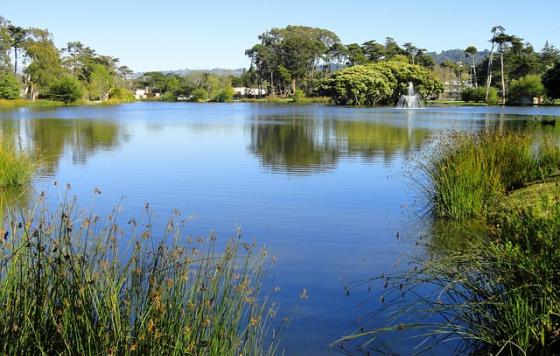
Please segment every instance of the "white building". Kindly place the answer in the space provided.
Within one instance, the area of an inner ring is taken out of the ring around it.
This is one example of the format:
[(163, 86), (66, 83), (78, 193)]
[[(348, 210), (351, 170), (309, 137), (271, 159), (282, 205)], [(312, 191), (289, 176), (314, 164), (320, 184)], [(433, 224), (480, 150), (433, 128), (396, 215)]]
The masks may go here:
[(253, 96), (251, 97), (259, 96), (263, 96), (267, 94), (267, 93), (266, 89), (253, 88), (241, 87), (234, 87), (233, 89), (236, 97), (242, 97)]

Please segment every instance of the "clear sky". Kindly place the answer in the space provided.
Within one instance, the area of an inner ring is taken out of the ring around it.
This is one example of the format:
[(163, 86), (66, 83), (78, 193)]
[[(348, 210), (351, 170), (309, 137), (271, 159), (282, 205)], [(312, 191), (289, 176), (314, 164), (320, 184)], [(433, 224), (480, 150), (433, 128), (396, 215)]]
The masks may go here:
[(500, 23), (510, 33), (519, 35), (540, 50), (546, 40), (560, 47), (560, 0), (483, 0), (458, 1), (442, 0), (338, 0), (283, 0), (279, 1), (233, 0), (194, 1), (186, 0), (105, 0), (87, 1), (53, 0), (24, 0), (12, 1), (2, 0), (0, 15), (21, 26), (47, 28), (54, 34), (56, 43), (60, 48), (68, 41), (78, 40), (104, 54), (115, 56), (135, 71), (178, 69), (240, 68), (248, 66), (249, 62), (243, 51), (256, 43), (258, 34), (273, 27), (283, 27), (291, 24), (326, 28), (338, 34), (343, 43), (362, 42), (369, 40), (383, 41), (386, 36), (394, 37), (398, 43), (411, 42), (420, 47), (437, 51), (474, 45), (481, 49), (488, 48), (489, 28)]

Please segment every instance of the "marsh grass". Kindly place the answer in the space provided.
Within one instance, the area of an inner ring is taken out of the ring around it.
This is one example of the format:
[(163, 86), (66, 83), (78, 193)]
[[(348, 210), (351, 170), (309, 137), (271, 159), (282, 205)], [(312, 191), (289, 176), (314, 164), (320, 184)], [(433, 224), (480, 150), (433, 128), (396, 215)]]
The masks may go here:
[(427, 184), (424, 188), (430, 198), (436, 218), (425, 244), (425, 254), (409, 257), (410, 268), (403, 272), (380, 276), (356, 285), (369, 284), (369, 288), (377, 293), (371, 300), (382, 303), (361, 320), (359, 330), (333, 344), (342, 351), (379, 352), (392, 352), (386, 339), (393, 338), (392, 343), (417, 341), (410, 353), (441, 352), (443, 345), (452, 345), (445, 353), (507, 355), (560, 355), (560, 205), (560, 186), (557, 172), (560, 164), (559, 143), (552, 137), (510, 133), (481, 133), (476, 134), (456, 134), (441, 143), (423, 168)]
[(471, 221), (465, 222), (463, 232), (458, 224), (443, 224), (443, 230), (423, 239), (427, 255), (409, 257), (410, 266), (406, 271), (378, 277), (365, 282), (377, 293), (370, 302), (380, 301), (371, 314), (366, 315), (355, 333), (339, 340), (335, 345), (345, 351), (350, 344), (362, 352), (391, 352), (387, 340), (394, 342), (416, 342), (410, 353), (432, 352), (436, 346), (439, 353), (444, 345), (453, 345), (446, 353), (463, 354), (520, 355), (555, 355), (560, 353), (560, 214), (560, 186), (550, 182), (546, 186), (536, 185), (514, 193), (495, 203), (484, 225), (470, 226)]
[(13, 189), (22, 187), (28, 184), (33, 174), (35, 167), (35, 161), (31, 154), (18, 150), (15, 147), (7, 137), (1, 134), (0, 139), (0, 190)]
[(65, 106), (64, 102), (59, 101), (55, 101), (43, 99), (39, 99), (34, 101), (23, 99), (8, 100), (4, 99), (0, 99), (0, 109), (11, 109), (23, 107), (34, 107), (38, 108), (47, 107), (58, 107)]
[(258, 355), (275, 353), (283, 322), (279, 322), (280, 329), (268, 328), (277, 308), (262, 290), (262, 279), (267, 259), (265, 250), (251, 244), (242, 243), (238, 235), (229, 242), (222, 253), (218, 253), (215, 236), (194, 240), (181, 234), (182, 222), (178, 213), (169, 220), (163, 234), (159, 236), (152, 231), (151, 212), (146, 207), (146, 224), (139, 224), (132, 218), (124, 227), (117, 224), (119, 208), (105, 219), (77, 208), (74, 201), (64, 202), (55, 212), (47, 210), (42, 198), (31, 210), (16, 209), (6, 218), (0, 240), (0, 354), (92, 354), (127, 355), (132, 354), (189, 355)]
[(560, 146), (557, 139), (547, 135), (536, 136), (517, 133), (500, 133), (493, 132), (471, 134), (455, 133), (439, 141), (435, 150), (420, 166), (425, 178), (422, 188), (431, 202), (435, 216), (456, 219), (483, 218), (489, 213), (489, 209), (502, 199), (507, 193), (533, 181), (542, 180), (560, 168)]

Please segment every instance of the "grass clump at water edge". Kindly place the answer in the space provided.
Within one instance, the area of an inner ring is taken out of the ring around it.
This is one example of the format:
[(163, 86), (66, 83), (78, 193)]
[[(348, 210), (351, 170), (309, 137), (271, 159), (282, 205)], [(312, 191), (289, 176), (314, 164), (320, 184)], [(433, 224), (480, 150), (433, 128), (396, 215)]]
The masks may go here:
[[(426, 246), (433, 256), (411, 258), (411, 267), (405, 272), (382, 276), (366, 282), (377, 292), (381, 304), (362, 320), (360, 330), (339, 340), (335, 345), (344, 349), (351, 345), (361, 351), (390, 352), (389, 339), (394, 343), (413, 342), (413, 353), (434, 351), (434, 347), (448, 347), (445, 353), (454, 354), (531, 355), (555, 355), (560, 354), (560, 251), (557, 247), (560, 243), (560, 188), (555, 198), (543, 200), (539, 209), (523, 206), (514, 211), (505, 209), (492, 217), (493, 226), (480, 236), (466, 231), (460, 237), (463, 241), (459, 249), (433, 245), (433, 239)], [(452, 238), (447, 232), (442, 232), (443, 237)]]
[(181, 224), (178, 214), (169, 221), (162, 237), (153, 235), (151, 221), (141, 226), (132, 218), (124, 228), (117, 224), (118, 209), (106, 219), (76, 209), (75, 202), (62, 204), (55, 212), (49, 212), (41, 203), (29, 212), (7, 215), (0, 240), (0, 351), (6, 354), (186, 354), (239, 355), (274, 354), (278, 343), (279, 332), (268, 327), (277, 309), (261, 291), (266, 252), (235, 238), (230, 241), (221, 255), (216, 252), (215, 237), (194, 241), (180, 232)]
[(33, 159), (30, 154), (17, 150), (11, 142), (0, 135), (0, 190), (10, 189), (25, 186), (30, 180), (34, 172), (35, 164)]
[(511, 133), (505, 134), (492, 133), (453, 137), (454, 146), (442, 146), (426, 172), (434, 186), (428, 190), (436, 216), (453, 217), (460, 228), (450, 229), (445, 223), (442, 231), (432, 230), (426, 246), (427, 254), (410, 258), (411, 267), (404, 272), (372, 279), (370, 288), (379, 293), (380, 307), (361, 321), (361, 329), (335, 343), (343, 349), (351, 344), (361, 350), (390, 352), (386, 340), (391, 335), (408, 340), (418, 339), (414, 352), (430, 351), (445, 344), (452, 345), (448, 353), (460, 354), (553, 355), (560, 353), (560, 229), (560, 187), (556, 171), (558, 167), (558, 146), (554, 138)]
[(492, 133), (471, 134), (455, 133), (439, 141), (435, 150), (421, 167), (426, 179), (423, 188), (431, 203), (435, 216), (455, 219), (484, 218), (496, 203), (505, 198), (506, 194), (531, 182), (544, 179), (560, 168), (560, 146), (557, 139), (546, 135), (538, 136), (516, 133)]

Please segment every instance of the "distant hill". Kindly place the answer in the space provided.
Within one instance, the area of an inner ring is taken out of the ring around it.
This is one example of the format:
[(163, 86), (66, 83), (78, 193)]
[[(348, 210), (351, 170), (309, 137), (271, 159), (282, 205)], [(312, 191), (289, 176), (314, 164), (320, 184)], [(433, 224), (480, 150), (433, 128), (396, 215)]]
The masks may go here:
[[(435, 61), (438, 64), (443, 62), (447, 60), (454, 62), (458, 62), (460, 61), (466, 63), (471, 63), (472, 59), (466, 56), (463, 49), (452, 49), (450, 50), (446, 50), (439, 53), (435, 52), (431, 52), (429, 53)], [(476, 56), (476, 60), (477, 64), (483, 61), (489, 54), (489, 50), (487, 50), (477, 52)]]
[[(185, 76), (189, 74), (198, 73), (207, 73), (221, 75), (233, 76), (237, 76), (237, 77), (241, 76), (244, 69), (243, 68), (233, 69), (218, 68), (208, 69), (192, 69), (184, 68), (186, 69), (170, 70), (164, 70), (158, 71), (167, 74), (173, 74), (181, 76)], [(131, 78), (134, 79), (141, 77), (145, 72), (137, 72), (132, 75)]]

